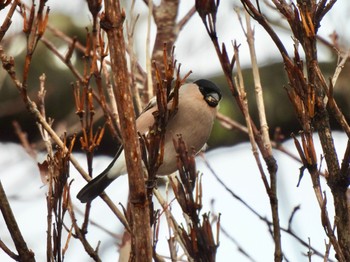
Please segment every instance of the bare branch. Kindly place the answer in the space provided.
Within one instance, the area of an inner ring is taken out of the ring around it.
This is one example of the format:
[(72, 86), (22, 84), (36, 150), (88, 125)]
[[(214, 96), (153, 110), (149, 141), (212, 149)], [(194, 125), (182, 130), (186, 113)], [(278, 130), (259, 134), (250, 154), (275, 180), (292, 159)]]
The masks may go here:
[[(3, 23), (0, 28), (0, 43), (1, 41), (5, 35), (7, 31), (12, 23), (11, 19), (15, 11), (18, 4), (19, 4), (20, 0), (16, 0), (12, 3), (11, 7), (8, 12), (5, 19), (4, 19)], [(10, 4), (11, 1), (9, 0), (3, 5)], [(2, 9), (1, 7), (0, 10)]]
[[(34, 253), (29, 249), (28, 248), (26, 243), (17, 224), (16, 220), (8, 201), (6, 194), (2, 185), (1, 180), (0, 182), (0, 209), (5, 221), (7, 228), (8, 228), (16, 248), (18, 253), (19, 260), (22, 261), (27, 261), (32, 262), (30, 261), (35, 261), (34, 257)], [(12, 254), (14, 253), (9, 253)]]
[(150, 221), (149, 206), (144, 183), (143, 171), (141, 161), (140, 143), (137, 137), (137, 133), (135, 123), (135, 114), (130, 90), (126, 58), (126, 51), (123, 32), (123, 23), (125, 18), (125, 14), (121, 9), (119, 1), (105, 0), (105, 13), (101, 20), (101, 25), (107, 34), (111, 59), (111, 67), (113, 72), (114, 90), (119, 116), (120, 124), (123, 128), (121, 130), (129, 180), (130, 203), (132, 218), (132, 253), (131, 257), (134, 257), (135, 261), (151, 261), (152, 257), (152, 252), (150, 236)]

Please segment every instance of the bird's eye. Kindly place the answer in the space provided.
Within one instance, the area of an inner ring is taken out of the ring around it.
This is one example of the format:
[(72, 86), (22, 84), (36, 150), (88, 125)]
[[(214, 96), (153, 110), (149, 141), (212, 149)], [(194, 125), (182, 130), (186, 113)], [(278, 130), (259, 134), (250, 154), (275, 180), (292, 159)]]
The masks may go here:
[(218, 93), (212, 92), (213, 93), (208, 93), (205, 97), (205, 99), (209, 106), (214, 107), (216, 107), (218, 104), (220, 100), (220, 97)]

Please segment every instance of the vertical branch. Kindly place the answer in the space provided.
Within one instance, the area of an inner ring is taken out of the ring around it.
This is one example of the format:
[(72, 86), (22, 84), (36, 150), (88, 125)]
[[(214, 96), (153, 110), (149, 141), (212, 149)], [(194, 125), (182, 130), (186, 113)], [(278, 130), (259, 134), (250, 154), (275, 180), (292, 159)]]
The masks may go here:
[[(132, 0), (130, 11), (130, 19), (129, 23), (127, 23), (126, 27), (128, 42), (126, 47), (129, 55), (130, 66), (130, 70), (131, 90), (133, 94), (135, 109), (137, 115), (139, 115), (142, 110), (142, 103), (138, 86), (138, 81), (142, 83), (146, 81), (144, 76), (145, 74), (139, 67), (137, 58), (136, 54), (134, 50), (134, 41), (135, 29), (139, 16), (134, 14), (135, 13), (134, 8), (136, 0)], [(145, 65), (148, 66), (148, 60)], [(147, 41), (146, 47), (148, 43)]]
[(148, 100), (153, 96), (156, 91), (156, 90), (153, 89), (153, 82), (154, 82), (152, 78), (152, 61), (150, 47), (151, 38), (150, 40), (151, 30), (151, 25), (153, 9), (153, 0), (148, 1), (148, 13), (147, 28), (146, 47), (146, 63), (147, 83), (147, 92), (145, 92), (146, 96), (147, 101)]
[(272, 148), (268, 130), (269, 130), (268, 124), (267, 124), (265, 108), (263, 96), (263, 92), (260, 78), (259, 69), (257, 64), (257, 60), (254, 43), (254, 32), (251, 26), (250, 18), (249, 13), (245, 12), (247, 31), (246, 36), (249, 48), (250, 55), (255, 88), (255, 93), (257, 104), (258, 111), (259, 115), (260, 125), (262, 135), (263, 145), (267, 150), (268, 154), (272, 155)]
[(247, 96), (245, 90), (244, 82), (241, 68), (240, 63), (238, 48), (238, 47), (235, 42), (234, 47), (234, 52), (237, 70), (237, 73), (238, 77), (237, 77), (235, 86), (237, 86), (238, 95), (239, 97), (242, 102), (243, 114), (245, 118), (249, 139), (252, 147), (252, 151), (260, 172), (265, 188), (268, 189), (269, 185), (260, 160), (257, 146), (254, 135), (253, 130), (250, 119), (248, 103)]
[[(166, 51), (169, 55), (171, 53), (175, 42), (181, 30), (191, 18), (195, 12), (195, 7), (191, 8), (183, 18), (178, 22), (176, 22), (179, 8), (179, 0), (161, 0), (159, 5), (154, 5), (153, 1), (149, 0), (143, 0), (148, 6), (149, 10), (148, 21), (146, 48), (147, 84), (144, 91), (145, 100), (148, 101), (157, 92), (155, 83), (157, 82), (156, 73), (151, 65), (155, 61), (159, 66), (159, 70), (162, 72), (165, 68), (163, 62), (163, 48), (165, 43)], [(150, 24), (152, 15), (157, 28), (155, 42), (153, 48), (152, 55), (150, 56), (151, 51), (150, 48), (150, 31), (151, 29)]]
[(127, 170), (128, 170), (130, 199), (132, 226), (132, 258), (136, 261), (151, 261), (152, 257), (150, 224), (150, 218), (141, 162), (141, 153), (135, 123), (135, 115), (132, 103), (132, 98), (130, 90), (126, 59), (126, 54), (123, 30), (123, 24), (125, 17), (125, 13), (121, 9), (119, 1), (105, 0), (105, 13), (101, 20), (101, 25), (107, 34), (109, 44), (114, 84), (114, 91), (117, 102), (120, 124), (123, 127), (121, 131), (126, 159)]
[(238, 80), (236, 84), (238, 90), (239, 96), (242, 102), (243, 108), (243, 114), (245, 118), (249, 137), (252, 148), (253, 154), (255, 159), (266, 191), (269, 197), (271, 210), (273, 221), (273, 236), (275, 244), (275, 261), (282, 261), (283, 256), (282, 252), (281, 231), (279, 221), (278, 206), (277, 191), (276, 184), (277, 186), (276, 175), (276, 169), (273, 173), (270, 169), (270, 184), (269, 184), (260, 159), (258, 150), (250, 120), (247, 97), (245, 91), (243, 78), (240, 66), (238, 48), (235, 44), (234, 48), (235, 52), (235, 59), (237, 68)]
[[(157, 28), (156, 37), (151, 58), (152, 64), (154, 61), (160, 65), (159, 70), (162, 72), (165, 68), (163, 63), (161, 63), (163, 59), (163, 49), (165, 43), (166, 50), (169, 55), (171, 53), (175, 42), (179, 35), (182, 29), (191, 18), (195, 12), (195, 8), (193, 7), (188, 11), (186, 15), (177, 22), (177, 18), (179, 7), (180, 0), (161, 0), (159, 5), (154, 5), (151, 0), (144, 1), (149, 4), (149, 8), (152, 8), (153, 17)], [(156, 84), (156, 74), (153, 69), (153, 76), (152, 81)], [(153, 94), (156, 93), (156, 87), (153, 83), (153, 89)], [(148, 89), (152, 88), (148, 82)]]
[[(246, 35), (250, 52), (253, 76), (254, 80), (255, 88), (255, 93), (260, 123), (260, 127), (262, 138), (263, 146), (266, 151), (267, 155), (265, 159), (269, 159), (272, 161), (274, 161), (272, 154), (272, 149), (271, 142), (269, 137), (268, 126), (266, 118), (262, 87), (260, 79), (259, 68), (258, 70), (257, 59), (254, 44), (254, 33), (251, 27), (250, 18), (249, 14), (245, 12), (247, 31)], [(282, 261), (283, 257), (282, 250), (281, 233), (279, 221), (278, 203), (277, 192), (277, 165), (275, 164), (269, 165), (268, 163), (270, 178), (270, 186), (266, 188), (268, 195), (270, 199), (270, 205), (272, 214), (273, 222), (273, 233), (275, 244), (275, 261)]]
[[(170, 54), (178, 34), (176, 31), (177, 26), (176, 21), (177, 16), (179, 7), (179, 0), (161, 0), (161, 3), (157, 6), (153, 6), (153, 17), (157, 27), (157, 32), (152, 54), (152, 61), (161, 62), (163, 58), (163, 51), (164, 43), (168, 44), (167, 45), (167, 53)], [(161, 63), (160, 71), (164, 71)], [(153, 82), (157, 81), (153, 77)], [(152, 92), (155, 93), (155, 90)]]

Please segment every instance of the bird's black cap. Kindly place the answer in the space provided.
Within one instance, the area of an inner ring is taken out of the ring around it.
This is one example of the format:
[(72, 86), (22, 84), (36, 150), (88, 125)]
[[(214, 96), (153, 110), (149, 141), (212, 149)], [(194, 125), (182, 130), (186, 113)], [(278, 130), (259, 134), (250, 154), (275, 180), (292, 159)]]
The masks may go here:
[(200, 79), (194, 82), (194, 83), (198, 85), (200, 91), (203, 95), (205, 99), (209, 105), (214, 107), (217, 106), (222, 97), (222, 94), (220, 89), (212, 82), (208, 80), (204, 79)]
[(220, 96), (220, 100), (222, 96), (221, 91), (214, 83), (206, 79), (199, 79), (200, 80), (196, 80), (194, 83), (198, 85), (202, 93), (206, 93), (215, 92)]

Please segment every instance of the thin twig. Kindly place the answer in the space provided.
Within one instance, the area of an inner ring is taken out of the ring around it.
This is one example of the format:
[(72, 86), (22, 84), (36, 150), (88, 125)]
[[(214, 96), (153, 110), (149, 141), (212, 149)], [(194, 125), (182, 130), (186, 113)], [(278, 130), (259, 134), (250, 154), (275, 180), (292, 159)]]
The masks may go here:
[(196, 12), (196, 8), (194, 5), (184, 16), (177, 24), (176, 28), (176, 32), (177, 30), (178, 32), (182, 30), (183, 28), (187, 23), (193, 16)]
[(259, 117), (260, 123), (260, 127), (263, 146), (266, 151), (267, 156), (263, 156), (267, 159), (271, 159), (270, 161), (266, 161), (268, 168), (270, 176), (270, 185), (266, 187), (266, 191), (269, 197), (271, 210), (273, 221), (273, 227), (275, 246), (275, 261), (282, 261), (283, 257), (282, 252), (282, 245), (280, 228), (279, 219), (278, 204), (277, 193), (277, 166), (272, 153), (272, 148), (268, 130), (268, 126), (266, 118), (265, 108), (263, 96), (263, 92), (260, 77), (254, 43), (254, 32), (251, 26), (250, 18), (249, 14), (245, 11), (246, 24), (247, 28), (247, 32), (246, 36), (249, 48), (251, 60), (253, 76), (254, 80), (255, 88), (255, 94)]
[(152, 63), (151, 58), (152, 60), (150, 47), (151, 37), (150, 39), (151, 33), (151, 21), (153, 9), (153, 1), (149, 1), (148, 3), (148, 7), (147, 26), (147, 31), (145, 51), (146, 53), (146, 63), (147, 81), (147, 85), (146, 96), (148, 96), (148, 100), (154, 96), (153, 84), (152, 71)]
[[(63, 142), (56, 133), (51, 127), (51, 126), (41, 114), (36, 105), (28, 96), (24, 95), (22, 97), (29, 111), (39, 124), (47, 131), (51, 138), (58, 146), (64, 150), (64, 152), (68, 152), (68, 148), (64, 144)], [(1, 45), (0, 46), (0, 59), (2, 62), (4, 67), (8, 72), (12, 79), (15, 85), (19, 91), (23, 90), (22, 84), (16, 77), (15, 71), (13, 70), (13, 66), (11, 60), (7, 58)], [(112, 211), (118, 218), (124, 226), (128, 229), (130, 229), (126, 220), (124, 216), (115, 205), (107, 195), (104, 194), (100, 196), (106, 203)], [(81, 166), (73, 154), (70, 154), (70, 160), (73, 165), (76, 169), (88, 182), (91, 178), (85, 171)]]
[[(222, 187), (235, 199), (239, 202), (253, 214), (266, 224), (269, 229), (273, 226), (273, 223), (264, 216), (260, 214), (251, 206), (245, 201), (240, 196), (233, 192), (233, 190), (229, 188), (225, 182), (221, 179), (209, 162), (202, 153), (201, 155), (200, 155), (204, 162), (207, 167)], [(313, 247), (309, 245), (309, 243), (300, 238), (292, 229), (290, 225), (289, 227), (285, 229), (285, 228), (281, 227), (281, 231), (282, 231), (290, 235), (294, 238), (305, 247), (308, 248), (310, 247), (314, 254), (322, 258), (324, 257), (323, 253), (317, 250)], [(271, 230), (269, 230), (270, 234), (273, 239), (273, 236)], [(330, 259), (327, 261), (335, 262), (334, 260)]]
[(344, 55), (342, 55), (342, 57), (336, 68), (334, 73), (332, 77), (332, 86), (335, 86), (339, 76), (343, 69), (345, 65), (346, 61), (348, 61), (350, 52), (350, 49), (346, 51)]
[(16, 261), (20, 260), (19, 259), (19, 256), (10, 250), (2, 240), (0, 238), (0, 249), (1, 249), (11, 258)]

